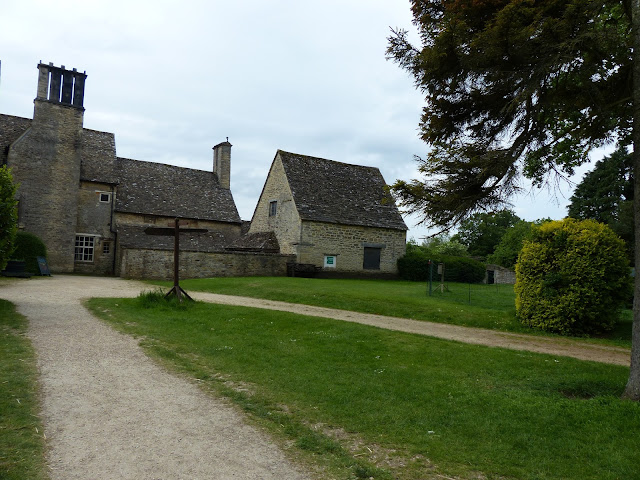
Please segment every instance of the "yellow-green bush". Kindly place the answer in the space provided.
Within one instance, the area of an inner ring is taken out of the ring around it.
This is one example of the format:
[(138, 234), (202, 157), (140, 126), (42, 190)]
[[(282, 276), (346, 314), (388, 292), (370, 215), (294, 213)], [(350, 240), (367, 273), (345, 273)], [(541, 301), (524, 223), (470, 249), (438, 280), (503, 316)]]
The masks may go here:
[(592, 334), (610, 330), (617, 320), (621, 306), (630, 294), (631, 282), (628, 262), (623, 241), (606, 225), (592, 220), (579, 221), (569, 218), (562, 221), (550, 222), (534, 228), (532, 239), (525, 242), (516, 266), (516, 308), (519, 319), (524, 325), (556, 333), (575, 335)]

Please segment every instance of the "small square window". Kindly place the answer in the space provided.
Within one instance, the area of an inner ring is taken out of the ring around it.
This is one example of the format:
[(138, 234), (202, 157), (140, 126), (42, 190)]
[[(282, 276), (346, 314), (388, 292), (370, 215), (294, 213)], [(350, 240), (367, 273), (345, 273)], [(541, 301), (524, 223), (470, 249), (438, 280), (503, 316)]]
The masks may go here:
[(109, 193), (100, 193), (100, 202), (105, 203), (109, 203), (111, 200), (111, 194)]
[(102, 245), (102, 253), (105, 254), (109, 254), (110, 252), (110, 242), (108, 241), (104, 241)]
[(271, 201), (269, 204), (269, 216), (276, 216), (277, 212), (277, 201)]
[(324, 267), (327, 268), (336, 268), (336, 264), (337, 256), (335, 255), (325, 255), (324, 258)]

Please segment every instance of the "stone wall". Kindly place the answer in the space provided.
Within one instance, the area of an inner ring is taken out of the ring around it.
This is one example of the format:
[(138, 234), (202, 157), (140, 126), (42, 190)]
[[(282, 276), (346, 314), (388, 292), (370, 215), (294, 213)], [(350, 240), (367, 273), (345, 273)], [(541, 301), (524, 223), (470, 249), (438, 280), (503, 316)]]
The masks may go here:
[(81, 161), (78, 148), (81, 141), (84, 109), (36, 99), (32, 127), (13, 143), (8, 156), (8, 164), (12, 169), (14, 180), (22, 185), (19, 187), (20, 213), (19, 223), (21, 228), (40, 237), (47, 247), (49, 264), (52, 272), (74, 272), (74, 253), (77, 215), (78, 187), (80, 180)]
[[(336, 256), (335, 268), (324, 268), (328, 272), (356, 272), (376, 274), (383, 273), (397, 273), (397, 260), (405, 254), (405, 244), (406, 232), (402, 230), (344, 225), (330, 223), (303, 221), (302, 226), (301, 241), (297, 249), (297, 263), (306, 263), (324, 266), (324, 257), (328, 255)], [(380, 268), (375, 270), (363, 270), (364, 251), (365, 247), (380, 248)]]
[(112, 212), (115, 193), (112, 185), (93, 182), (81, 182), (78, 192), (78, 201), (77, 228), (76, 235), (94, 235), (94, 256), (92, 262), (76, 261), (74, 271), (81, 273), (91, 273), (101, 275), (113, 274), (114, 268), (115, 234), (111, 232)]
[[(491, 264), (487, 264), (486, 268), (487, 272), (484, 279), (483, 283), (490, 283), (490, 275), (493, 275), (493, 284), (515, 284), (516, 280), (516, 276), (514, 271), (498, 265)], [(491, 274), (488, 272), (494, 272)]]
[[(198, 278), (244, 276), (286, 276), (286, 263), (295, 261), (295, 257), (288, 255), (237, 252), (229, 253), (214, 253), (182, 251), (180, 255), (180, 278)], [(169, 280), (173, 278), (173, 251), (167, 250), (137, 249), (122, 249), (119, 275), (126, 278), (137, 278)]]
[[(249, 233), (256, 233), (273, 231), (276, 235), (282, 254), (296, 254), (296, 245), (300, 240), (301, 221), (294, 202), (281, 160), (278, 156), (273, 163), (253, 216)], [(270, 204), (273, 200), (277, 202), (275, 215), (270, 215)]]

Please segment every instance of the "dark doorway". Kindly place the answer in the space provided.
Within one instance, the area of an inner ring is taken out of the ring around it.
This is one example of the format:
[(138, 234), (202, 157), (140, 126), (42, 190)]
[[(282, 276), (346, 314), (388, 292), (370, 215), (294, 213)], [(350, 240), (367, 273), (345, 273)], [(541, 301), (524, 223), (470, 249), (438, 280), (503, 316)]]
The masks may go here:
[(364, 247), (364, 255), (363, 268), (370, 270), (380, 270), (380, 264), (381, 248)]

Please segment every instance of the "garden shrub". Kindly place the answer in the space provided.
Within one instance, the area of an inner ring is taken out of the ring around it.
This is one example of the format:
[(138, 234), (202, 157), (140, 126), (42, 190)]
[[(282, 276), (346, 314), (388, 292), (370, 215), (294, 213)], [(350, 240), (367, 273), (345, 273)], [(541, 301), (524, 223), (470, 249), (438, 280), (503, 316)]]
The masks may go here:
[(437, 266), (440, 262), (445, 264), (445, 281), (471, 283), (476, 283), (481, 282), (484, 278), (486, 268), (484, 264), (476, 260), (466, 257), (460, 257), (440, 255), (430, 255), (418, 249), (414, 249), (399, 259), (397, 264), (400, 277), (406, 280), (415, 281), (427, 281), (429, 278), (429, 259), (434, 263), (433, 281), (440, 280), (437, 271)]
[(25, 261), (25, 270), (33, 274), (39, 274), (40, 271), (36, 257), (41, 256), (46, 258), (46, 246), (39, 237), (31, 233), (20, 231), (17, 234), (15, 243), (16, 247), (11, 259)]
[(592, 220), (579, 221), (569, 218), (562, 221), (549, 222), (533, 229), (531, 240), (525, 241), (516, 265), (516, 310), (521, 323), (531, 327), (562, 334), (575, 335), (597, 334), (612, 329), (618, 318), (620, 308), (629, 294), (631, 287), (630, 271), (623, 241), (607, 226)]

